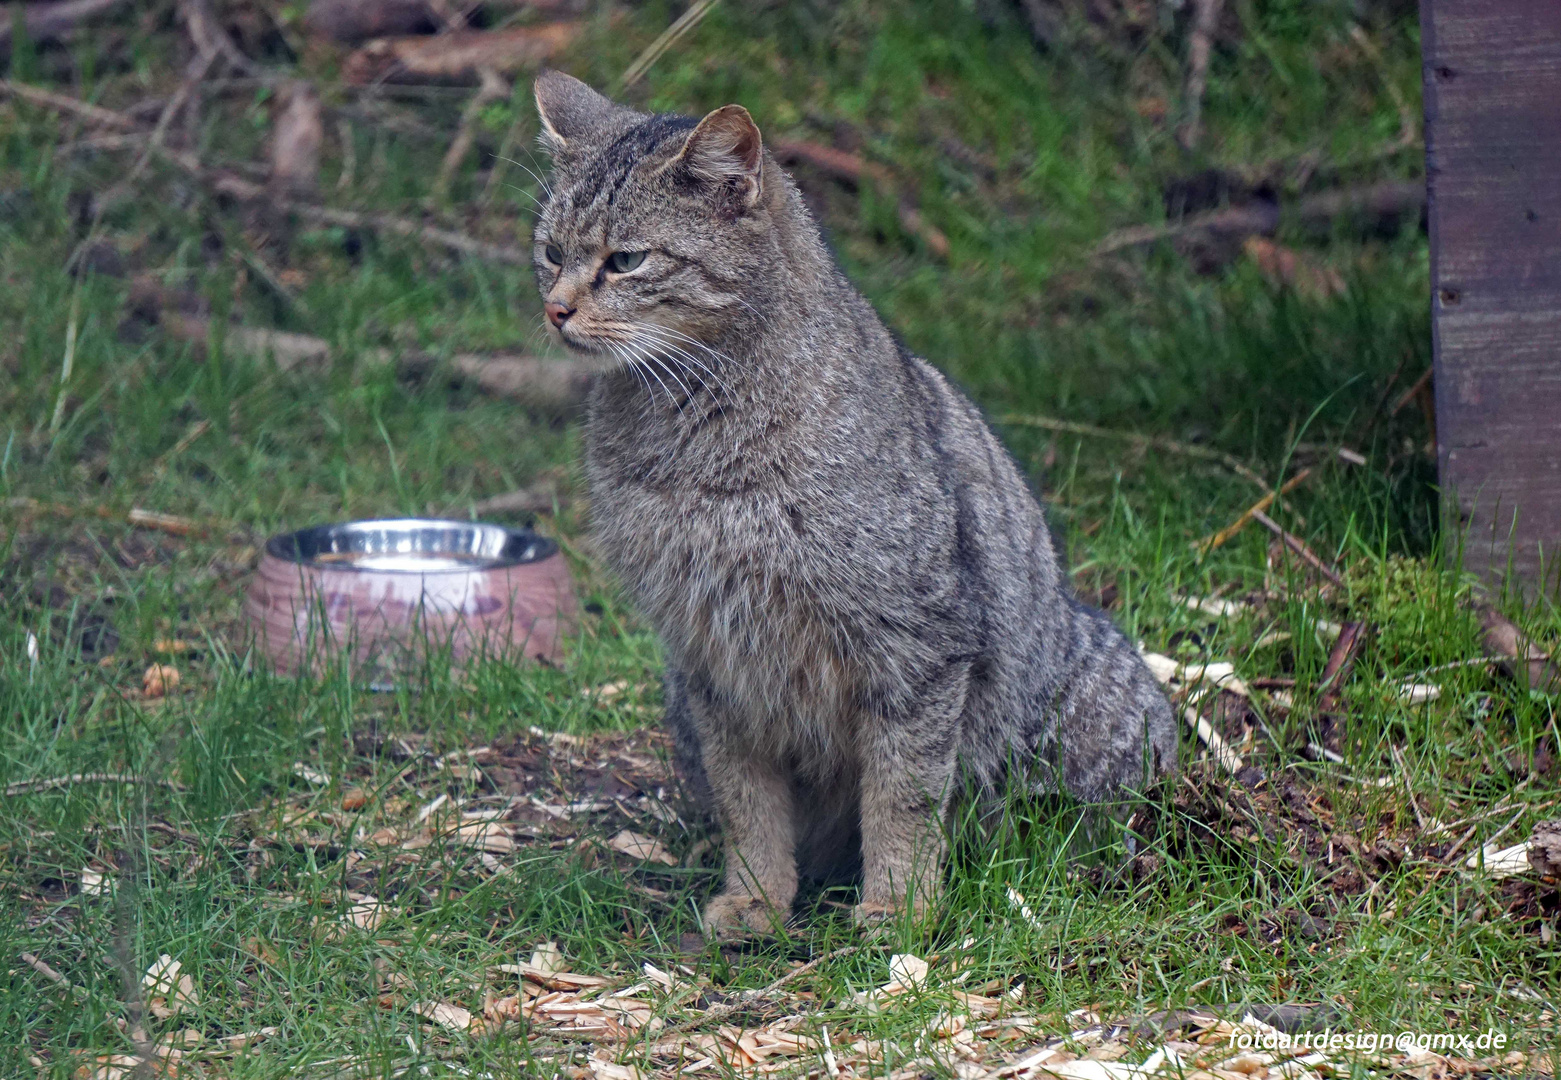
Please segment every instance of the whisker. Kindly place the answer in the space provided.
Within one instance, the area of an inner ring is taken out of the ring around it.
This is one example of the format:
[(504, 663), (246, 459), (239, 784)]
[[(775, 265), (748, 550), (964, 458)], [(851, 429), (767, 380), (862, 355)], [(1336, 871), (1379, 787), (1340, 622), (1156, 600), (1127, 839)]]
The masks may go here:
[(502, 160), (523, 170), (535, 180), (542, 191), (551, 199), (554, 195), (550, 186), (538, 172), (534, 171), (525, 164), (512, 157), (507, 157)]
[(606, 341), (606, 346), (635, 377), (645, 389), (649, 400), (654, 401), (654, 391), (637, 362), (630, 356), (621, 350), (618, 342)]
[[(676, 401), (670, 389), (655, 368), (642, 364), (641, 369), (655, 379), (666, 395), (670, 404), (676, 407)], [(625, 347), (624, 343), (613, 342), (614, 346)], [(642, 359), (637, 357), (634, 359)]]
[(659, 348), (671, 354), (684, 370), (700, 381), (708, 392), (709, 384), (701, 377), (693, 372), (691, 365), (696, 366), (715, 381), (721, 392), (730, 398), (732, 392), (730, 387), (715, 370), (684, 348), (664, 337), (670, 337), (693, 344), (716, 359), (732, 362), (730, 357), (670, 328), (651, 323), (638, 323), (635, 328), (643, 335), (654, 341)]

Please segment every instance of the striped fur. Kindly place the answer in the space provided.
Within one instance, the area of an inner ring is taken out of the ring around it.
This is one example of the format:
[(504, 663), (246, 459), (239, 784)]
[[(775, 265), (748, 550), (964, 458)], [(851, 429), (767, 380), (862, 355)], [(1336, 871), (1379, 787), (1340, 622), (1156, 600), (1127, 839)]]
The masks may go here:
[[(709, 925), (761, 927), (788, 912), (800, 875), (832, 877), (861, 870), (863, 918), (932, 900), (938, 888), (943, 819), (954, 787), (969, 782), (994, 797), (1015, 781), (1096, 801), (1175, 767), (1176, 722), (1153, 677), (1108, 617), (1072, 598), (1040, 505), (976, 409), (932, 366), (906, 352), (840, 272), (789, 178), (764, 151), (748, 113), (732, 105), (701, 120), (631, 113), (563, 74), (545, 73), (535, 88), (554, 165), (553, 187), (536, 229), (537, 273), (544, 299), (570, 312), (560, 331), (566, 346), (604, 362), (588, 407), (586, 461), (599, 547), (660, 636), (667, 660), (667, 715), (682, 772), (718, 815), (727, 847), (727, 886), (705, 912)], [(611, 252), (648, 252), (634, 271), (612, 273)]]

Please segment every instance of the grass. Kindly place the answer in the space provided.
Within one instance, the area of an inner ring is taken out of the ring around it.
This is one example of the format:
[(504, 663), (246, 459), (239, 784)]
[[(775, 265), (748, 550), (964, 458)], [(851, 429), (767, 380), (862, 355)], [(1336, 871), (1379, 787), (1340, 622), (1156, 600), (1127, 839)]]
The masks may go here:
[[(1430, 362), (1423, 234), (1310, 236), (1287, 218), (1278, 239), (1348, 284), (1324, 299), (1273, 283), (1245, 256), (1201, 267), (1168, 246), (1107, 260), (1090, 253), (1111, 229), (1161, 220), (1166, 185), (1210, 167), (1270, 185), (1284, 202), (1329, 186), (1417, 176), (1418, 152), (1380, 153), (1399, 132), (1398, 100), (1418, 101), (1419, 46), (1413, 21), (1368, 24), (1369, 51), (1352, 40), (1348, 4), (1241, 3), (1214, 59), (1200, 152), (1177, 147), (1184, 17), (1160, 7), (1129, 27), (1073, 23), (1063, 46), (1041, 51), (1006, 5), (854, 0), (842, 4), (719, 5), (628, 94), (640, 106), (697, 112), (741, 100), (770, 137), (843, 138), (894, 171), (950, 245), (942, 260), (902, 227), (892, 193), (848, 190), (802, 173), (849, 273), (913, 348), (951, 372), (993, 416), (1047, 415), (1221, 450), (1274, 483), (1307, 464), (1315, 473), (1274, 515), (1344, 573), (1345, 588), (1324, 593), (1288, 565), (1269, 566), (1269, 534), (1254, 526), (1202, 559), (1189, 544), (1228, 523), (1261, 494), (1250, 481), (1207, 459), (1009, 423), (1003, 434), (1050, 498), (1080, 581), (1149, 650), (1234, 663), (1243, 678), (1294, 678), (1294, 705), (1227, 709), (1221, 726), (1270, 777), (1253, 795), (1262, 828), (1227, 812), (1239, 798), (1187, 742), (1188, 781), (1161, 796), (1131, 867), (1120, 831), (1079, 859), (1074, 809), (1016, 805), (994, 839), (966, 846), (937, 919), (893, 928), (889, 944), (924, 956), (967, 948), (979, 977), (1023, 980), (1026, 999), (1056, 1018), (1088, 1005), (1111, 1017), (1205, 1002), (1332, 1001), (1356, 1028), (1505, 1030), (1519, 1047), (1554, 1042), (1561, 952), (1540, 926), (1557, 909), (1554, 892), (1449, 869), (1441, 860), (1470, 823), (1469, 853), (1503, 827), (1511, 844), (1561, 805), (1555, 702), (1477, 665), (1420, 673), (1483, 654), (1453, 538), (1439, 531), (1424, 417), (1392, 405)], [(439, 793), (481, 795), (431, 758), (529, 732), (631, 732), (656, 715), (657, 646), (590, 558), (581, 504), (541, 523), (570, 544), (588, 613), (561, 666), (425, 672), (394, 694), (371, 694), (342, 675), (288, 682), (251, 666), (238, 609), (258, 538), (320, 519), (453, 512), (560, 468), (578, 490), (576, 426), (437, 378), (414, 383), (352, 366), (357, 350), (390, 344), (442, 353), (533, 345), (538, 304), (528, 272), (459, 259), (402, 240), (307, 228), (272, 246), (243, 217), (155, 164), (99, 227), (125, 264), (202, 295), (219, 317), (319, 334), (338, 348), (332, 371), (294, 376), (216, 343), (199, 351), (126, 319), (129, 276), (68, 274), (65, 263), (134, 153), (85, 150), (73, 122), (16, 101), (0, 102), (0, 589), (0, 781), (113, 771), (146, 779), (7, 795), (0, 803), (0, 1029), (0, 1075), (72, 1076), (82, 1055), (125, 1052), (134, 979), (164, 953), (195, 975), (201, 1003), (152, 1031), (194, 1028), (208, 1038), (276, 1026), (254, 1052), (210, 1061), (213, 1076), (331, 1075), (348, 1056), (384, 1077), (406, 1067), (544, 1072), (527, 1040), (448, 1038), (381, 994), (390, 971), (430, 996), (479, 1004), (486, 971), (555, 939), (578, 972), (687, 964), (720, 988), (750, 987), (857, 937), (823, 897), (784, 942), (742, 953), (688, 947), (695, 902), (719, 881), (712, 856), (651, 876), (581, 847), (521, 846), (502, 875), (459, 846), (352, 863), (357, 827), (404, 819)], [(352, 111), (325, 145), (325, 190), (339, 204), (417, 214), (465, 94), (433, 92), (396, 109), (423, 124), (393, 130)], [(119, 108), (177, 85), (177, 32), (168, 3), (64, 50), (17, 47), (11, 74)], [(522, 168), (472, 159), (439, 215), (493, 241), (524, 239), (536, 183)], [(606, 87), (678, 12), (656, 0), (633, 8), (596, 7), (565, 68)], [(253, 159), (269, 126), (266, 92), (235, 88), (206, 100), (194, 144), (212, 162)], [(331, 105), (351, 104), (330, 56), (305, 48), (293, 7), (230, 4), (276, 16), (261, 61), (314, 77)], [(1342, 691), (1344, 719), (1320, 735), (1316, 695), (1330, 645), (1316, 619), (1366, 621), (1373, 630)], [(823, 1001), (884, 981), (884, 955), (870, 949), (823, 965), (809, 985)], [(482, 116), (482, 141), (528, 146), (535, 128), (524, 87)], [(395, 901), (374, 933), (322, 933), (351, 890)], [(894, 1013), (834, 1020), (907, 1043), (939, 1007), (930, 999)], [(127, 526), (132, 505), (188, 516), (214, 529), (187, 539)], [(1508, 612), (1552, 645), (1561, 631), (1555, 606), (1509, 600)], [(180, 692), (158, 702), (139, 696), (142, 670), (156, 660), (180, 667)], [(1241, 614), (1215, 620), (1186, 608), (1183, 595), (1248, 598)], [(1393, 689), (1413, 676), (1443, 688), (1430, 705), (1403, 706)], [(286, 300), (253, 272), (255, 245), (293, 284)], [(677, 856), (690, 856), (702, 832), (650, 824)], [(1344, 764), (1305, 761), (1297, 748), (1325, 736)], [(26, 950), (70, 980), (64, 991), (18, 959)], [(110, 875), (108, 895), (82, 893), (83, 867)], [(430, 751), (411, 763), (388, 752), (394, 735)], [(1008, 888), (1025, 896), (1037, 918), (1016, 918)], [(357, 164), (341, 190), (344, 132)], [(365, 809), (341, 809), (352, 789), (373, 794)], [(1342, 444), (1367, 456), (1355, 467), (1330, 452)], [(1422, 834), (1417, 817), (1464, 825)]]

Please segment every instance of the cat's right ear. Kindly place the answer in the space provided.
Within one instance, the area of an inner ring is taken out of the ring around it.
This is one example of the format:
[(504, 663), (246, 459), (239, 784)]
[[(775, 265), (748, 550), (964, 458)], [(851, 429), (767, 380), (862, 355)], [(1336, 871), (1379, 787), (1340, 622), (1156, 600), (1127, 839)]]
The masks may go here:
[(578, 151), (582, 145), (599, 142), (639, 115), (616, 104), (578, 79), (557, 70), (544, 70), (534, 82), (534, 95), (541, 124), (541, 140), (548, 150), (556, 156)]

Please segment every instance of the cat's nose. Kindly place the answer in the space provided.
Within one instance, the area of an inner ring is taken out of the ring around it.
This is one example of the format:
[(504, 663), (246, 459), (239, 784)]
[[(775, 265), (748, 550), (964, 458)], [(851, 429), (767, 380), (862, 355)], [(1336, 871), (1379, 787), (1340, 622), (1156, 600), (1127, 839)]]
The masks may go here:
[(545, 313), (552, 324), (556, 327), (561, 327), (567, 318), (574, 313), (574, 309), (556, 301), (550, 301), (545, 304)]

